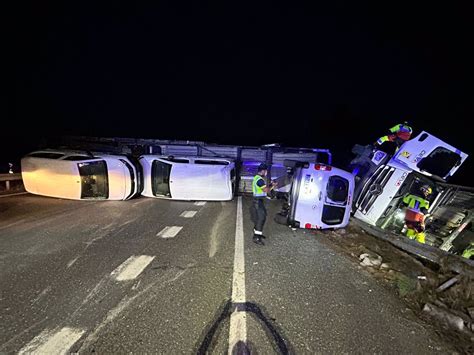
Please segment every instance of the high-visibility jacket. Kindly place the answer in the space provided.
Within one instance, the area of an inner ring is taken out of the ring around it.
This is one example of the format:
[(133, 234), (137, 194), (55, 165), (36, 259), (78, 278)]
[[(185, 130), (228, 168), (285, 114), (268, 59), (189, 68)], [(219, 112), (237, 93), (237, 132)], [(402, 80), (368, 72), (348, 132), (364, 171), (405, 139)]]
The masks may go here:
[(411, 194), (407, 194), (403, 199), (403, 203), (407, 205), (409, 207), (408, 208), (425, 213), (428, 211), (429, 207), (429, 201), (421, 197)]
[(406, 195), (403, 199), (403, 203), (407, 205), (409, 209), (410, 208), (421, 212), (426, 213), (430, 207), (430, 202), (422, 197), (410, 194)]
[(402, 140), (403, 141), (409, 140), (411, 136), (412, 132), (412, 128), (410, 126), (402, 124), (398, 124), (389, 129), (389, 130), (392, 134), (381, 137), (376, 141), (380, 145), (387, 141), (394, 141), (398, 138)]
[[(265, 197), (266, 195), (266, 191), (265, 193), (264, 189), (266, 186), (265, 181), (262, 176), (261, 176), (257, 174), (257, 175), (254, 176), (252, 184), (252, 188), (253, 196), (256, 197)], [(257, 184), (259, 180), (263, 180), (264, 184), (265, 185), (259, 186)]]
[(473, 256), (474, 256), (474, 243), (471, 243), (463, 252), (462, 257), (469, 259)]
[(412, 133), (412, 129), (410, 126), (402, 124), (397, 124), (399, 125), (396, 125), (391, 128), (390, 127), (390, 132), (394, 133), (401, 132), (407, 132), (411, 134)]

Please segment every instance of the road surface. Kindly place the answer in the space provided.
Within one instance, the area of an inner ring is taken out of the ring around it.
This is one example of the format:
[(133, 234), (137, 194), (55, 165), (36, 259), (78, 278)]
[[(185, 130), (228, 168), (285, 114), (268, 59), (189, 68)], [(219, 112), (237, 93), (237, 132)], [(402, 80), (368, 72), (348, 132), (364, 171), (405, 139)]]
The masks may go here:
[[(439, 339), (431, 328), (414, 316), (394, 294), (344, 256), (321, 242), (322, 234), (289, 228), (273, 223), (271, 216), (279, 210), (279, 201), (268, 201), (269, 217), (265, 227), (266, 243), (264, 247), (251, 243), (252, 227), (249, 216), (250, 198), (241, 196), (233, 201), (200, 203), (141, 198), (128, 201), (69, 201), (26, 194), (0, 198), (0, 353), (29, 352), (169, 353), (174, 354), (213, 353), (219, 354), (238, 349), (247, 349), (253, 353), (412, 353), (420, 354), (453, 352), (452, 346)], [(242, 248), (237, 247), (240, 238), (243, 243)]]

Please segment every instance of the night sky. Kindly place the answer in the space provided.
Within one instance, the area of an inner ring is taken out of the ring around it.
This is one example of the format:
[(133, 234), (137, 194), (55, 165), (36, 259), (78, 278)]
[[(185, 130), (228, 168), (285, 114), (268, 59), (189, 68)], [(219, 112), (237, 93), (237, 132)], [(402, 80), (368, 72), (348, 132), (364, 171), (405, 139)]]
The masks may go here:
[[(199, 3), (157, 1), (155, 5), (118, 1), (105, 5), (69, 1), (62, 4), (45, 1), (27, 5), (20, 9), (13, 33), (15, 78), (13, 94), (2, 123), (1, 162), (17, 158), (35, 147), (42, 138), (69, 135), (111, 136), (195, 140), (224, 144), (258, 145), (277, 142), (287, 146), (330, 148), (340, 165), (352, 156), (348, 153), (355, 143), (371, 144), (390, 127), (405, 120), (410, 122), (416, 134), (421, 130), (426, 130), (469, 154), (474, 155), (472, 129), (466, 129), (474, 114), (472, 13), (464, 5), (468, 2), (428, 2), (418, 5), (413, 1), (382, 1), (370, 5), (357, 1), (329, 1), (322, 5), (298, 5), (290, 0), (280, 7), (268, 1)], [(472, 155), (451, 182), (473, 185)]]

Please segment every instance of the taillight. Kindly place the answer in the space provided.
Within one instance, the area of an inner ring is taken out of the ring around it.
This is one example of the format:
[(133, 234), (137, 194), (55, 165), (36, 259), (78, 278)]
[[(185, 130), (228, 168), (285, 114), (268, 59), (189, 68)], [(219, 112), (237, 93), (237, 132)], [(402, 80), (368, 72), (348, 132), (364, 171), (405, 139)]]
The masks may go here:
[(322, 164), (316, 164), (315, 166), (315, 170), (326, 171), (331, 171), (332, 167), (330, 166), (329, 166)]
[(306, 229), (311, 229), (312, 227), (310, 223), (306, 223), (305, 226)]

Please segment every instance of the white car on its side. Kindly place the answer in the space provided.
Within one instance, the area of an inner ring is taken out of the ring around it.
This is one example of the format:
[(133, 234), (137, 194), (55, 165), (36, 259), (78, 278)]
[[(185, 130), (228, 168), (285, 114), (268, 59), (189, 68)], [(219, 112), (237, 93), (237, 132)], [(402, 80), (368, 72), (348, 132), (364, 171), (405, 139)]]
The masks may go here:
[(23, 157), (21, 161), (22, 178), (26, 191), (35, 194), (53, 197), (78, 200), (98, 200), (102, 199), (115, 200), (127, 200), (140, 193), (140, 171), (126, 156), (97, 153), (93, 154), (82, 151), (64, 150), (54, 150), (47, 149), (32, 152)]
[(144, 183), (143, 196), (179, 200), (229, 201), (233, 198), (235, 187), (235, 165), (233, 161), (221, 158), (205, 157), (180, 157), (153, 155), (142, 155), (139, 159), (141, 165), (143, 169)]

